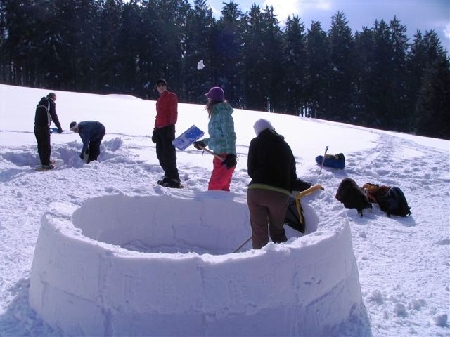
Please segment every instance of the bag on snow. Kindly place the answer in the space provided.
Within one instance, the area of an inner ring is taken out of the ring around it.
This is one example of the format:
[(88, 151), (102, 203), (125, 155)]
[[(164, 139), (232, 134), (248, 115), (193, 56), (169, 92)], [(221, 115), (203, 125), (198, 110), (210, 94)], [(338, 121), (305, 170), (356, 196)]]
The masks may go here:
[(313, 186), (309, 183), (305, 182), (301, 179), (297, 179), (297, 182), (302, 186), (301, 191), (297, 194), (295, 198), (290, 195), (288, 202), (288, 207), (285, 215), (284, 224), (286, 224), (292, 228), (302, 233), (305, 233), (306, 229), (305, 217), (304, 216), (303, 208), (301, 204), (301, 198), (308, 195), (320, 190), (323, 190), (323, 188), (319, 183)]
[(386, 193), (378, 193), (376, 198), (376, 202), (377, 202), (381, 210), (387, 213), (387, 216), (394, 215), (404, 217), (411, 215), (410, 206), (409, 206), (402, 190), (398, 187), (390, 187)]
[(323, 166), (328, 167), (334, 168), (341, 169), (345, 168), (345, 158), (344, 154), (340, 153), (336, 154), (327, 154), (326, 153), (325, 158), (321, 155), (317, 156), (316, 159), (316, 163), (321, 166), (323, 161)]
[(288, 206), (285, 217), (284, 222), (286, 224), (290, 227), (302, 233), (306, 232), (305, 231), (305, 221), (303, 211), (300, 200), (298, 200), (298, 209), (297, 207), (297, 203), (296, 199), (290, 196), (288, 202)]
[(362, 187), (368, 198), (369, 202), (373, 203), (377, 203), (377, 199), (379, 195), (383, 195), (388, 192), (390, 188), (389, 186), (383, 185), (379, 185), (371, 183), (366, 183)]
[(349, 178), (344, 178), (341, 182), (337, 190), (335, 197), (339, 201), (344, 204), (345, 208), (350, 209), (356, 209), (361, 216), (363, 216), (363, 209), (372, 208), (367, 196), (363, 189), (359, 187), (353, 179)]

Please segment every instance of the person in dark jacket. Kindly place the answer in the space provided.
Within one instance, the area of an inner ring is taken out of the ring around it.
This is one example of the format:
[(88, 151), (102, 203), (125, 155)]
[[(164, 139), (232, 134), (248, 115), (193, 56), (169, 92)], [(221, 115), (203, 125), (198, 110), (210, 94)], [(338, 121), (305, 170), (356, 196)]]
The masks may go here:
[(87, 163), (97, 159), (100, 153), (100, 148), (101, 142), (105, 134), (105, 128), (103, 124), (97, 121), (83, 121), (78, 123), (75, 121), (70, 122), (70, 130), (78, 134), (82, 140), (83, 144), (82, 150), (79, 156), (81, 159)]
[(179, 177), (179, 173), (176, 164), (176, 150), (172, 143), (175, 138), (175, 125), (177, 121), (178, 111), (178, 99), (176, 94), (167, 90), (167, 83), (163, 78), (156, 81), (156, 88), (160, 95), (156, 103), (156, 112), (155, 123), (153, 131), (152, 141), (156, 144), (156, 149), (157, 157), (163, 170), (164, 170), (165, 175), (162, 179), (157, 181), (158, 184), (165, 187), (180, 188), (181, 184)]
[(56, 111), (56, 93), (49, 93), (46, 97), (42, 97), (37, 106), (35, 114), (34, 127), (34, 132), (37, 142), (38, 152), (42, 169), (52, 169), (53, 167), (50, 161), (51, 151), (51, 144), (50, 127), (52, 120), (58, 129), (58, 133), (63, 133)]
[(295, 184), (299, 182), (296, 172), (295, 159), (290, 147), (283, 137), (277, 133), (269, 121), (261, 119), (255, 122), (254, 129), (257, 136), (251, 140), (247, 160), (247, 168), (248, 174), (252, 179), (248, 187), (247, 194), (247, 203), (250, 213), (250, 220), (252, 231), (252, 248), (259, 249), (266, 245), (269, 241), (269, 236), (274, 243), (281, 243), (287, 241), (283, 224), (288, 204), (289, 197)]

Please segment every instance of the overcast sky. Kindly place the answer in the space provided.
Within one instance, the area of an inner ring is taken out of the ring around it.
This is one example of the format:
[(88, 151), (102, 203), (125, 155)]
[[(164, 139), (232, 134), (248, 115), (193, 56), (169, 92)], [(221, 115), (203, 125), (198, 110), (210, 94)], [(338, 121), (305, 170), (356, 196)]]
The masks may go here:
[[(363, 26), (372, 27), (376, 19), (382, 19), (388, 23), (396, 16), (407, 29), (408, 37), (412, 37), (418, 29), (422, 31), (434, 29), (438, 34), (444, 48), (450, 52), (450, 0), (235, 0), (242, 12), (248, 12), (253, 3), (264, 9), (266, 5), (273, 6), (279, 21), (283, 23), (287, 16), (294, 14), (300, 17), (301, 21), (305, 24), (305, 28), (309, 28), (311, 21), (321, 21), (323, 30), (328, 30), (333, 15), (339, 10), (345, 13), (350, 27), (354, 31), (361, 31)], [(207, 0), (217, 18), (220, 17), (220, 12), (223, 7), (223, 3), (229, 3), (229, 0)]]

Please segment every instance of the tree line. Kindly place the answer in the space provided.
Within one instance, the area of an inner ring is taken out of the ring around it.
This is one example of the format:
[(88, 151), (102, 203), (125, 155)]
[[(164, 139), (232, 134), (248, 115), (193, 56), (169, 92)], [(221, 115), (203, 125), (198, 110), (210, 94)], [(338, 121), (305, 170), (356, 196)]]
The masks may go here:
[(206, 0), (194, 0), (192, 5), (186, 0), (132, 0), (126, 3), (121, 0), (0, 0), (0, 81), (5, 84), (104, 94), (119, 93), (154, 99), (157, 95), (154, 86), (156, 78), (163, 77), (169, 82), (169, 88), (177, 93), (181, 102), (200, 104), (206, 103), (204, 95), (211, 86), (221, 86), (225, 91), (227, 100), (237, 108), (305, 116), (427, 136), (450, 139), (450, 64), (448, 56), (434, 30), (422, 32), (417, 30), (411, 42), (406, 35), (406, 28), (395, 15), (390, 21), (375, 20), (372, 27), (362, 27), (361, 31), (351, 32), (344, 12), (338, 11), (332, 16), (329, 30), (325, 31), (319, 21), (312, 21), (308, 27), (294, 14), (281, 24), (271, 7), (261, 8), (255, 4), (245, 14), (233, 0), (223, 4), (220, 18), (216, 19)]

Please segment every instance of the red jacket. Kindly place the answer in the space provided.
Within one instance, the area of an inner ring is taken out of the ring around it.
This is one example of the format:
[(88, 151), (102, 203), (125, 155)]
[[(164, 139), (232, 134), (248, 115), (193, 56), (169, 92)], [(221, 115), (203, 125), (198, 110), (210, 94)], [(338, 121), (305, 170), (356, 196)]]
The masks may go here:
[(156, 111), (155, 124), (155, 128), (159, 128), (164, 127), (168, 125), (175, 125), (177, 120), (177, 116), (178, 112), (177, 111), (178, 99), (175, 93), (166, 91), (161, 94), (156, 103)]

